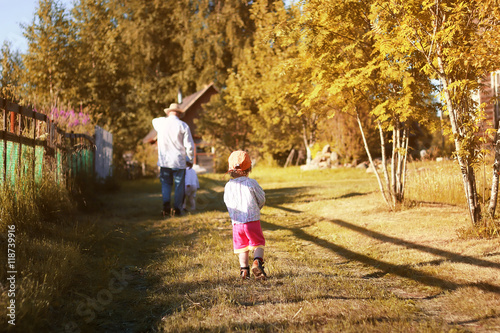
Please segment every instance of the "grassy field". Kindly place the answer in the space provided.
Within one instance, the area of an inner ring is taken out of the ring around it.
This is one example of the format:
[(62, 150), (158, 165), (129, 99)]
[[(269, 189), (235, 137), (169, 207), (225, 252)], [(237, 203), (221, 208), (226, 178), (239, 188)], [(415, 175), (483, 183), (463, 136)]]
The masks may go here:
[[(271, 169), (258, 167), (251, 175), (265, 189), (267, 201), (261, 217), (266, 242), (265, 265), (269, 278), (265, 281), (240, 281), (237, 256), (232, 253), (231, 224), (222, 199), (224, 183), (229, 179), (220, 175), (200, 175), (201, 188), (198, 193), (198, 211), (190, 215), (164, 220), (160, 217), (161, 202), (160, 185), (157, 179), (126, 182), (117, 193), (101, 194), (93, 212), (75, 217), (75, 223), (88, 231), (75, 243), (79, 244), (69, 281), (58, 297), (50, 300), (43, 315), (27, 312), (18, 318), (18, 325), (27, 331), (76, 332), (235, 332), (500, 332), (500, 243), (498, 239), (461, 239), (459, 231), (471, 224), (463, 206), (424, 204), (390, 213), (383, 202), (374, 176), (358, 169), (342, 169), (302, 172), (299, 168)], [(51, 277), (51, 269), (57, 271), (54, 263), (45, 274)], [(69, 266), (65, 259), (58, 265)]]

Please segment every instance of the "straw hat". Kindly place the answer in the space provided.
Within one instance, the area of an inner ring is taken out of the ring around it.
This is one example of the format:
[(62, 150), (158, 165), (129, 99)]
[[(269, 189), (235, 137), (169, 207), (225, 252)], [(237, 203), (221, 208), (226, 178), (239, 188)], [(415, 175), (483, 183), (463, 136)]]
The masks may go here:
[(165, 108), (164, 111), (167, 115), (171, 112), (175, 112), (179, 113), (183, 116), (184, 115), (184, 111), (181, 109), (179, 104), (175, 103), (171, 103), (169, 108)]

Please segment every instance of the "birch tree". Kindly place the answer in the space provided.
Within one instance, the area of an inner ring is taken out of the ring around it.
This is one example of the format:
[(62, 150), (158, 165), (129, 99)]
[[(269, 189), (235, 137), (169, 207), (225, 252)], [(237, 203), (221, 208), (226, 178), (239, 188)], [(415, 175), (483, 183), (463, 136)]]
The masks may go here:
[(479, 79), (487, 72), (498, 67), (498, 39), (486, 38), (493, 32), (498, 38), (498, 1), (450, 1), (446, 0), (408, 1), (391, 1), (374, 1), (371, 19), (379, 31), (379, 38), (391, 37), (384, 42), (391, 43), (392, 54), (398, 53), (400, 59), (416, 52), (420, 54), (421, 63), (417, 63), (418, 68), (430, 77), (438, 79), (442, 86), (441, 96), (447, 113), (449, 117), (454, 138), (456, 159), (461, 170), (467, 204), (472, 224), (477, 225), (481, 217), (481, 209), (478, 199), (474, 167), (478, 161), (481, 143), (479, 128), (482, 118), (480, 110), (473, 100), (471, 94), (479, 89)]
[[(408, 151), (408, 138), (411, 122), (425, 119), (429, 109), (422, 101), (422, 95), (428, 93), (430, 84), (426, 78), (415, 74), (411, 69), (411, 63), (388, 58), (380, 52), (372, 31), (372, 23), (369, 19), (372, 1), (340, 1), (332, 0), (326, 1), (312, 0), (303, 3), (301, 14), (295, 21), (301, 34), (301, 66), (306, 67), (310, 77), (304, 79), (314, 82), (314, 88), (304, 101), (305, 106), (325, 99), (342, 111), (353, 115), (357, 120), (368, 158), (377, 178), (382, 196), (391, 210), (403, 201), (406, 158)], [(376, 129), (379, 133), (384, 179), (382, 179), (375, 165), (367, 134)], [(392, 132), (392, 168), (387, 168), (385, 147), (388, 136), (387, 132)], [(371, 120), (372, 127), (365, 126), (367, 117)]]

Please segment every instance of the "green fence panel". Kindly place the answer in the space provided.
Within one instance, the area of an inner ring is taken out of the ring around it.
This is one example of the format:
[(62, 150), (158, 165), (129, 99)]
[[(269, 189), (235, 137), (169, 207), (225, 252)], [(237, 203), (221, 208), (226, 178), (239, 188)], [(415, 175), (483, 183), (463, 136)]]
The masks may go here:
[(74, 178), (77, 174), (78, 162), (77, 153), (73, 151), (70, 155), (71, 161), (71, 176)]
[(0, 143), (0, 181), (3, 185), (4, 181), (4, 154), (5, 148), (4, 150), (5, 142), (3, 141), (1, 142)]
[(93, 174), (93, 161), (94, 155), (91, 149), (88, 149), (84, 152), (86, 152), (86, 172), (91, 175)]
[[(0, 185), (6, 182), (15, 187), (24, 186), (18, 183), (22, 180), (34, 180), (36, 184), (41, 182), (44, 176), (45, 164), (47, 161), (45, 151), (45, 147), (41, 146), (34, 147), (27, 145), (21, 145), (17, 142), (5, 141), (0, 140)], [(58, 184), (65, 181), (65, 177), (69, 176), (73, 178), (81, 174), (93, 175), (94, 163), (94, 152), (91, 147), (73, 151), (56, 148), (53, 159), (48, 159), (54, 161), (54, 165), (49, 166), (47, 170), (51, 170)], [(19, 153), (21, 153), (21, 159), (19, 159)], [(6, 162), (6, 169), (4, 166)]]
[(56, 149), (55, 155), (56, 161), (55, 175), (58, 183), (59, 185), (63, 179), (64, 175), (64, 156), (63, 152), (59, 149)]
[(21, 170), (21, 177), (24, 178), (29, 179), (33, 179), (34, 177), (34, 161), (35, 163), (34, 149), (33, 147), (26, 145), (22, 145), (21, 148), (22, 165)]
[[(68, 180), (84, 173), (92, 175), (94, 170), (94, 154), (93, 149), (95, 144), (90, 136), (82, 134), (72, 135), (62, 132), (60, 128), (54, 127), (45, 115), (38, 113), (32, 113), (28, 107), (28, 113), (24, 108), (14, 105), (15, 109), (5, 109), (6, 101), (0, 98), (3, 113), (8, 112), (15, 116), (9, 126), (10, 131), (0, 141), (0, 185), (8, 184), (22, 192), (25, 185), (30, 186), (32, 182), (40, 184), (45, 176), (55, 179), (58, 184), (64, 183), (69, 186)], [(42, 142), (42, 137), (47, 137), (48, 141)], [(8, 124), (4, 124), (4, 130)]]
[[(44, 147), (38, 147), (34, 148), (30, 146), (24, 145), (21, 146), (21, 158), (22, 166), (19, 166), (19, 143), (7, 141), (0, 141), (0, 183), (4, 183), (5, 180), (9, 181), (12, 186), (19, 182), (18, 176), (34, 178), (36, 182), (40, 182), (42, 178)], [(4, 153), (6, 150), (6, 170), (4, 167), (5, 163), (4, 158)], [(4, 180), (4, 175), (6, 172), (5, 178)]]
[(79, 150), (75, 152), (74, 156), (76, 161), (76, 165), (75, 172), (77, 176), (81, 174), (82, 174), (82, 150)]
[(18, 143), (10, 142), (11, 141), (7, 142), (7, 161), (6, 178), (6, 182), (10, 182), (11, 186), (15, 186), (17, 175), (17, 167), (19, 163), (19, 145)]
[(38, 146), (36, 147), (35, 148), (35, 169), (34, 173), (35, 177), (35, 181), (36, 183), (40, 183), (42, 181), (43, 177), (43, 171), (44, 151), (44, 147)]

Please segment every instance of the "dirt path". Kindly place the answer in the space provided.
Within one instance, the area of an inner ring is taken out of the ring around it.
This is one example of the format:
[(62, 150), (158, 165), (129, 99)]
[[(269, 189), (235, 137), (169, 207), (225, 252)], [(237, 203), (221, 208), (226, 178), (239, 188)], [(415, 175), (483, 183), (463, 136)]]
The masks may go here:
[(148, 302), (148, 292), (154, 289), (156, 281), (147, 274), (147, 266), (156, 260), (162, 260), (161, 250), (170, 239), (154, 227), (160, 221), (158, 189), (152, 181), (145, 184), (126, 184), (119, 192), (101, 195), (93, 213), (81, 216), (79, 220), (95, 223), (91, 240), (82, 250), (90, 256), (88, 265), (94, 268), (91, 272), (82, 277), (82, 284), (65, 300), (71, 304), (62, 316), (66, 317), (63, 323), (59, 322), (53, 328), (58, 331), (75, 332), (150, 332), (154, 322), (158, 317), (154, 305)]

